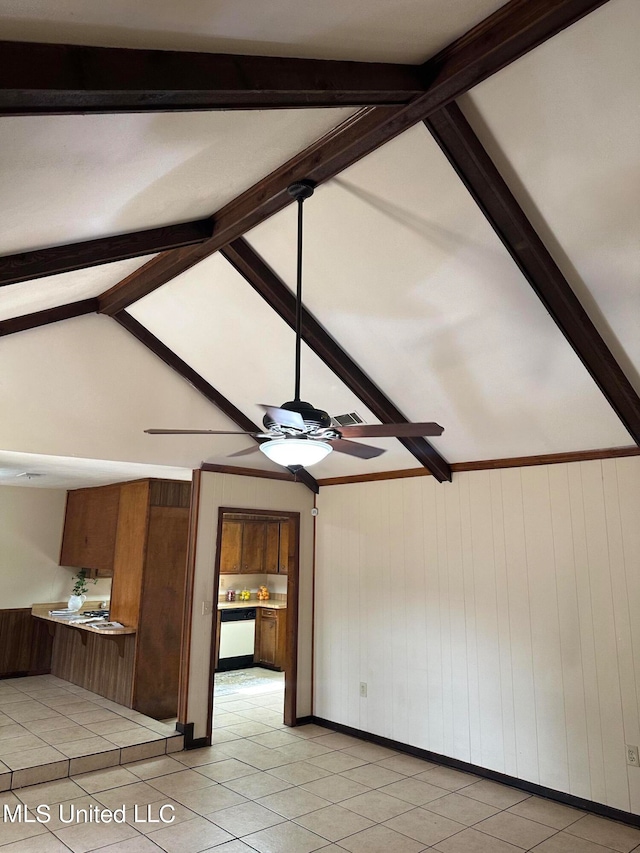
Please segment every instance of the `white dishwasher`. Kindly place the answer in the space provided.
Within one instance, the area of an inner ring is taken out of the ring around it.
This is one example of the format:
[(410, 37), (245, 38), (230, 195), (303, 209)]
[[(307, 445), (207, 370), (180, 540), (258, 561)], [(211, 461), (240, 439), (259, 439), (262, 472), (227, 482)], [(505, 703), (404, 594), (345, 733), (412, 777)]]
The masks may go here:
[(220, 641), (218, 671), (225, 671), (242, 668), (253, 665), (255, 648), (255, 634), (256, 608), (229, 608), (220, 610)]

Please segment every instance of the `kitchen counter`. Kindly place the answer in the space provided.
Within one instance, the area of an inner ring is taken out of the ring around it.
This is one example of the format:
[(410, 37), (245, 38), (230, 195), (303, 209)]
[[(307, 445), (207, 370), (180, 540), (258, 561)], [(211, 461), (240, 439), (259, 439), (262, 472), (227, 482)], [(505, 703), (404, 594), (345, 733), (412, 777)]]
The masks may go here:
[[(137, 629), (130, 627), (103, 629), (93, 627), (84, 623), (77, 623), (73, 622), (68, 619), (49, 615), (50, 610), (65, 608), (65, 603), (50, 603), (48, 604), (33, 604), (31, 614), (36, 618), (88, 632), (101, 635), (110, 636), (118, 636), (135, 634)], [(91, 610), (96, 609), (95, 603), (85, 603), (85, 606), (80, 610), (78, 615), (82, 615), (85, 610)]]
[(253, 600), (245, 601), (237, 601), (233, 602), (221, 601), (218, 602), (218, 610), (227, 609), (252, 608), (287, 609), (287, 601), (271, 600), (272, 599), (264, 601)]

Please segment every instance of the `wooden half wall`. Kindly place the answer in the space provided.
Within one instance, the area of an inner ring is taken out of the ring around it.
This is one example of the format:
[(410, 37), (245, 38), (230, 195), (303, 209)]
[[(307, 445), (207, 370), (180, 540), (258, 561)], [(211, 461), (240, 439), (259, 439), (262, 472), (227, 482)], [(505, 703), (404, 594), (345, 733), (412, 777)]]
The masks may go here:
[(46, 625), (32, 617), (30, 608), (0, 609), (0, 678), (30, 675), (45, 674), (50, 672), (53, 640)]

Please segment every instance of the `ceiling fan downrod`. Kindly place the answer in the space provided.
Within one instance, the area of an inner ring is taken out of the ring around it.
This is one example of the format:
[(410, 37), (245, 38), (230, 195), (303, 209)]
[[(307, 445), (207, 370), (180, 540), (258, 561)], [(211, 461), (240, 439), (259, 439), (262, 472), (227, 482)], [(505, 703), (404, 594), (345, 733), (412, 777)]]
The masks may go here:
[(306, 179), (291, 184), (288, 188), (288, 193), (298, 202), (297, 254), (297, 278), (296, 301), (296, 334), (295, 357), (295, 382), (294, 403), (301, 403), (300, 392), (301, 360), (302, 306), (302, 276), (303, 202), (314, 194), (314, 184)]

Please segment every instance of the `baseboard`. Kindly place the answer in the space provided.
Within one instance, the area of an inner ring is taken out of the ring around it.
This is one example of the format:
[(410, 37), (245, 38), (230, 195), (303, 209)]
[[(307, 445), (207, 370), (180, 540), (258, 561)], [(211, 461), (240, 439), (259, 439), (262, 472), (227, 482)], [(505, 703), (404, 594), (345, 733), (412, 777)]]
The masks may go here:
[(211, 739), (207, 737), (193, 738), (194, 728), (194, 723), (176, 723), (176, 728), (184, 737), (184, 750), (190, 750), (212, 745), (211, 744)]
[(254, 655), (249, 655), (239, 656), (219, 659), (216, 672), (223, 672), (232, 671), (238, 669), (244, 669), (255, 666)]
[[(396, 741), (322, 718), (313, 715), (301, 719), (345, 734), (401, 752), (511, 786), (526, 792), (636, 827), (640, 827), (640, 815), (620, 810), (600, 803), (575, 796), (473, 764)], [(299, 719), (296, 724), (302, 724)]]
[(308, 716), (300, 717), (296, 718), (295, 726), (299, 726), (309, 724), (314, 722), (314, 718), (310, 715), (306, 715)]

